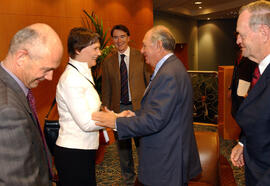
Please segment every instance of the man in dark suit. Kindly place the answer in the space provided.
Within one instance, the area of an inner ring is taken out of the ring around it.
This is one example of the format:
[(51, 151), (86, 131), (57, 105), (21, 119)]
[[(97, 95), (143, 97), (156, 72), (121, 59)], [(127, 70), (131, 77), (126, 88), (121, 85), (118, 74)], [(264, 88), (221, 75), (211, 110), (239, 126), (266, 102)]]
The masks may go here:
[[(130, 111), (125, 111), (117, 115), (110, 111), (102, 112), (97, 112), (92, 115), (93, 119), (98, 121), (97, 124), (103, 126), (117, 129), (119, 139), (127, 139), (136, 136), (140, 136), (139, 167), (139, 180), (142, 184), (150, 186), (162, 186), (166, 185), (174, 186), (187, 185), (190, 179), (200, 173), (201, 169), (199, 157), (192, 124), (193, 122), (192, 114), (193, 110), (192, 103), (192, 87), (190, 78), (181, 62), (173, 53), (175, 45), (175, 39), (169, 30), (163, 26), (158, 26), (149, 30), (144, 37), (143, 44), (141, 51), (144, 55), (147, 63), (151, 65), (155, 69), (141, 103), (141, 109), (134, 113)], [(122, 116), (132, 116), (130, 117), (120, 117)]]
[[(28, 101), (27, 96), (31, 95), (30, 89), (37, 87), (39, 82), (46, 79), (51, 81), (54, 69), (59, 66), (63, 51), (62, 43), (54, 30), (47, 25), (39, 23), (24, 28), (15, 34), (10, 44), (9, 52), (4, 60), (0, 63), (0, 165), (1, 169), (0, 174), (0, 186), (47, 186), (51, 185), (50, 176), (51, 178), (51, 162), (50, 155), (41, 135), (41, 132), (37, 117), (31, 101)], [(28, 99), (34, 101), (31, 97)]]
[[(270, 22), (270, 2), (266, 1), (256, 1), (240, 8), (237, 24), (237, 31), (239, 34), (237, 38), (237, 44), (241, 47), (243, 56), (247, 57), (258, 64), (258, 73), (254, 73), (252, 84), (256, 85), (250, 90), (247, 96), (240, 106), (236, 114), (236, 120), (242, 131), (242, 135), (239, 142), (233, 149), (231, 155), (232, 164), (239, 167), (245, 166), (245, 178), (247, 186), (263, 186), (270, 185), (270, 109), (267, 108), (270, 103)], [(254, 82), (258, 79), (257, 83)]]
[[(142, 54), (137, 50), (133, 48), (129, 47), (130, 33), (127, 27), (123, 25), (115, 25), (111, 31), (111, 36), (116, 47), (117, 51), (114, 51), (111, 56), (107, 58), (104, 62), (102, 66), (102, 104), (117, 113), (124, 110), (138, 110), (140, 107), (140, 102), (143, 95), (145, 89), (149, 81), (150, 77), (150, 69), (144, 62)], [(117, 144), (120, 162), (121, 171), (126, 185), (134, 185), (135, 176), (134, 165), (132, 153), (132, 143), (131, 139), (126, 139), (118, 140), (117, 132), (113, 132), (117, 141)], [(123, 62), (126, 67), (126, 71), (127, 79), (125, 85), (123, 83), (121, 69), (123, 64), (121, 62)], [(133, 138), (138, 152), (139, 141), (137, 138)], [(124, 87), (126, 84), (126, 95), (123, 95)], [(124, 55), (122, 61), (122, 55)]]

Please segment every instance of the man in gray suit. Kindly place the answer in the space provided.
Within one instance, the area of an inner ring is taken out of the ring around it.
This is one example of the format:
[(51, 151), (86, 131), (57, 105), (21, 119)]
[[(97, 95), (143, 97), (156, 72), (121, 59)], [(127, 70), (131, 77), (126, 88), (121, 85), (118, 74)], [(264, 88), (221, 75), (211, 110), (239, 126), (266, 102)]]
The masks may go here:
[[(200, 162), (192, 124), (192, 88), (190, 79), (182, 63), (173, 53), (175, 45), (175, 39), (169, 30), (163, 26), (158, 26), (149, 30), (144, 37), (143, 44), (141, 51), (144, 55), (147, 63), (151, 65), (155, 69), (151, 81), (146, 90), (141, 102), (141, 108), (134, 113), (131, 111), (125, 111), (117, 115), (111, 111), (101, 112), (97, 112), (92, 115), (93, 119), (98, 121), (97, 125), (113, 128), (117, 129), (119, 139), (127, 139), (136, 136), (141, 136), (140, 142), (139, 161), (139, 180), (142, 184), (150, 186), (158, 186), (171, 185), (176, 186), (187, 185), (189, 180), (201, 172)], [(128, 117), (120, 117), (122, 116), (130, 116)]]
[(0, 64), (0, 165), (1, 169), (0, 174), (0, 186), (46, 186), (51, 185), (50, 177), (52, 176), (50, 171), (51, 165), (50, 155), (46, 146), (43, 140), (40, 128), (33, 105), (27, 100), (27, 96), (31, 92), (30, 89), (37, 87), (39, 82), (46, 79), (52, 81), (53, 72), (59, 65), (62, 57), (63, 49), (62, 44), (58, 35), (52, 28), (45, 24), (37, 23), (24, 28), (16, 33), (12, 39), (7, 56)]

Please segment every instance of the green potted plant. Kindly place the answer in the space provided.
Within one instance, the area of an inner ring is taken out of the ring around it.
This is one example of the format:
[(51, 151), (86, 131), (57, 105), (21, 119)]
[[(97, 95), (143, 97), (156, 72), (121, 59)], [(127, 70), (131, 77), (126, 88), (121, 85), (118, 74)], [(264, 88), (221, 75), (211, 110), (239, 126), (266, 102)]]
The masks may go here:
[(106, 57), (115, 47), (114, 45), (108, 44), (110, 39), (110, 37), (107, 37), (108, 30), (104, 30), (103, 23), (103, 21), (100, 17), (100, 20), (96, 14), (92, 11), (91, 15), (85, 10), (83, 10), (85, 16), (83, 19), (83, 25), (90, 30), (99, 34), (101, 38), (100, 44), (101, 54), (97, 60), (97, 62), (96, 66), (92, 67), (92, 73), (96, 86), (98, 92), (101, 93), (101, 81), (102, 75), (101, 68), (101, 64), (104, 60)]

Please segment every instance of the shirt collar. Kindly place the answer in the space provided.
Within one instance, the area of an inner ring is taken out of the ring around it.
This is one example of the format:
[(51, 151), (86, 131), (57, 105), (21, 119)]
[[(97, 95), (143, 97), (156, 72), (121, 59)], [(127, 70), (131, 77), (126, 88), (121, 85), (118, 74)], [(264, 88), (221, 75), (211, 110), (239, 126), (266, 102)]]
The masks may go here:
[(120, 60), (120, 55), (123, 54), (127, 57), (129, 57), (130, 53), (130, 47), (128, 45), (128, 48), (122, 53), (121, 54), (118, 50), (118, 56)]
[(69, 58), (69, 63), (70, 63), (76, 67), (81, 74), (82, 74), (89, 79), (90, 79), (91, 82), (94, 82), (93, 79), (92, 75), (91, 68), (90, 69), (87, 62), (82, 62), (75, 60), (71, 58)]
[(260, 74), (263, 74), (264, 71), (269, 64), (270, 62), (270, 54), (266, 56), (259, 64), (259, 68)]
[(16, 75), (15, 75), (10, 71), (6, 68), (5, 67), (1, 62), (1, 67), (16, 81), (23, 91), (26, 97), (27, 95), (29, 90), (23, 83), (20, 79), (18, 79)]
[(168, 53), (170, 54), (165, 55), (156, 65), (154, 72), (151, 78), (151, 80), (154, 79), (154, 78), (161, 67), (168, 58), (174, 54), (172, 53)]
[(77, 69), (78, 67), (78, 69), (81, 73), (88, 72), (90, 68), (89, 67), (87, 62), (81, 62), (71, 58), (69, 58), (69, 63), (70, 63), (76, 67)]

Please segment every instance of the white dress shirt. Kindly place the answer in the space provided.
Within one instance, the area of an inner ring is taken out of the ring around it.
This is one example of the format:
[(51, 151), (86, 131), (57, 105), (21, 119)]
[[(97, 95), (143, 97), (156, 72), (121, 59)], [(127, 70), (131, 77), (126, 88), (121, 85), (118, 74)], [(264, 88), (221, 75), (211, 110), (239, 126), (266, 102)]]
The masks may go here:
[(261, 75), (262, 75), (265, 69), (266, 69), (270, 62), (270, 54), (268, 55), (260, 62), (258, 68), (259, 66), (259, 71)]
[(73, 67), (71, 65), (67, 65), (65, 70), (61, 76), (57, 86), (56, 97), (59, 115), (59, 120), (60, 126), (59, 135), (56, 144), (61, 147), (79, 149), (98, 149), (99, 143), (99, 129), (102, 129), (102, 127), (96, 126), (94, 121), (91, 118), (92, 113), (100, 110), (101, 102), (99, 96), (97, 92), (93, 86), (87, 79), (88, 79), (94, 84), (92, 75), (87, 63), (83, 62), (76, 61), (70, 58), (69, 62), (76, 67), (78, 71)]

